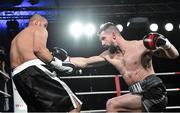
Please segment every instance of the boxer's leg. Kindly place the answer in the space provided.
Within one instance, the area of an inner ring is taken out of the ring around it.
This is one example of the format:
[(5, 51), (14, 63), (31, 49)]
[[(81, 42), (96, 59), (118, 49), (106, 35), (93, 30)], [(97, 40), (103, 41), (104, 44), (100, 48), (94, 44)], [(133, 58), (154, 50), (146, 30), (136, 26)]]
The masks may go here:
[(106, 104), (106, 108), (108, 112), (112, 112), (125, 111), (137, 111), (135, 112), (141, 111), (142, 107), (142, 105), (141, 98), (143, 98), (139, 95), (128, 93), (130, 94), (125, 94), (121, 96), (115, 97), (111, 99), (108, 100)]

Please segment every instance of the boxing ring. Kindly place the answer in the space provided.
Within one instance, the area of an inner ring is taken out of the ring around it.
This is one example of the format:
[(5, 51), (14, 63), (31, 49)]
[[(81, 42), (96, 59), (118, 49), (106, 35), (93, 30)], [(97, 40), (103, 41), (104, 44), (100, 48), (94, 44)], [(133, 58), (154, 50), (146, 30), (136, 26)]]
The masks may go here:
[[(77, 75), (79, 76), (76, 75), (72, 76), (61, 76), (60, 78), (66, 82), (67, 81), (71, 80), (88, 79), (88, 80), (93, 79), (113, 79), (114, 85), (116, 90), (110, 91), (88, 91), (76, 92), (75, 90), (75, 94), (78, 96), (82, 96), (93, 95), (103, 97), (101, 96), (106, 95), (113, 94), (115, 96), (119, 96), (125, 94), (129, 92), (128, 90), (122, 90), (122, 84), (120, 78), (121, 80), (122, 75)], [(16, 89), (13, 84), (14, 96), (15, 97), (14, 99), (15, 103), (14, 104), (15, 109), (14, 112), (27, 112), (27, 107), (26, 105), (21, 98), (18, 93)], [(105, 109), (82, 109), (81, 112), (86, 112), (90, 113), (97, 112), (106, 112), (105, 107), (105, 106), (102, 107)], [(165, 76), (180, 75), (180, 72), (167, 72), (165, 73), (156, 73), (157, 76), (162, 76), (160, 77), (167, 75)], [(173, 88), (168, 88), (166, 89), (168, 93), (171, 92), (175, 92), (180, 93), (180, 88), (178, 87), (171, 87)], [(174, 110), (172, 109), (179, 110), (180, 112), (180, 106), (176, 105), (174, 106), (168, 106), (167, 105), (166, 110)], [(93, 106), (99, 106), (95, 104), (97, 103), (93, 103)], [(84, 104), (87, 102), (82, 100)], [(75, 87), (78, 89), (81, 87)], [(74, 86), (71, 87), (72, 90)], [(79, 81), (78, 84), (81, 84)], [(67, 83), (67, 85), (71, 85), (69, 84)], [(165, 81), (164, 84), (166, 85)], [(104, 102), (107, 101), (106, 99)], [(99, 82), (98, 84), (100, 84)]]
[[(75, 92), (75, 94), (79, 96), (90, 95), (101, 95), (116, 94), (114, 95), (119, 96), (130, 92), (127, 90), (121, 90), (121, 84), (120, 80), (122, 76), (123, 75), (89, 75), (85, 76), (87, 75), (83, 75), (81, 76), (67, 76), (59, 77), (64, 80), (75, 79), (95, 79), (108, 78), (106, 79), (110, 78), (114, 78), (114, 82), (115, 88), (117, 90), (111, 91), (91, 91), (83, 92), (85, 91), (81, 92)], [(162, 76), (160, 77), (165, 76), (180, 75), (180, 72), (167, 72), (163, 73), (156, 73), (157, 76)], [(165, 90), (169, 93), (170, 92), (176, 92), (180, 93), (180, 87), (175, 87), (170, 88), (168, 88)], [(107, 110), (103, 109), (99, 109), (95, 110), (96, 109), (92, 110), (82, 110), (82, 112), (104, 112)], [(176, 105), (178, 106), (168, 106), (167, 105), (166, 110), (169, 110), (176, 109), (180, 111), (180, 106)], [(165, 81), (164, 84), (166, 85)], [(104, 107), (105, 109), (105, 106)]]
[[(5, 110), (5, 111), (9, 109), (8, 103), (9, 105), (9, 100), (8, 99), (12, 97), (9, 93), (8, 95), (7, 86), (7, 82), (10, 78), (7, 74), (0, 70), (0, 76), (1, 76), (5, 77), (3, 78), (4, 82), (4, 88), (0, 90), (0, 101), (2, 101), (3, 102), (4, 100), (3, 106), (0, 106), (1, 107)], [(1, 80), (0, 82), (2, 82)]]

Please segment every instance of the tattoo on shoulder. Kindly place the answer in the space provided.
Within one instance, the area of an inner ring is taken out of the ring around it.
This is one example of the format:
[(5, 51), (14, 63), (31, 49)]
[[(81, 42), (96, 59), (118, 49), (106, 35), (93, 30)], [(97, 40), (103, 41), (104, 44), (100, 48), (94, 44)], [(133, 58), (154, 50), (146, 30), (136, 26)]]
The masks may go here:
[(149, 52), (145, 52), (142, 57), (141, 62), (143, 67), (146, 69), (151, 67), (151, 63), (150, 62), (152, 58), (152, 52), (150, 50)]

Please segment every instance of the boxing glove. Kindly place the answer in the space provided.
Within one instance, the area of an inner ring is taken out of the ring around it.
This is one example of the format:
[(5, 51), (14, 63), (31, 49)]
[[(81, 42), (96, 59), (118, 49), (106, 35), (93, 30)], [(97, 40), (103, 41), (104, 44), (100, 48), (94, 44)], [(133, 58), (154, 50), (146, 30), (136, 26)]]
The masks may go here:
[(50, 62), (50, 65), (54, 67), (56, 69), (64, 73), (68, 73), (69, 74), (73, 72), (73, 65), (72, 67), (73, 63), (71, 66), (69, 62), (69, 65), (66, 65), (68, 64), (61, 61), (61, 60), (55, 57), (54, 56)]
[(144, 36), (143, 40), (144, 46), (148, 49), (154, 50), (155, 49), (160, 48), (169, 49), (171, 45), (171, 43), (169, 42), (167, 38), (166, 38), (162, 35), (158, 33), (149, 33), (148, 35)]
[(57, 58), (61, 60), (62, 61), (69, 61), (69, 59), (67, 51), (62, 48), (56, 47), (55, 46), (52, 50), (52, 55)]

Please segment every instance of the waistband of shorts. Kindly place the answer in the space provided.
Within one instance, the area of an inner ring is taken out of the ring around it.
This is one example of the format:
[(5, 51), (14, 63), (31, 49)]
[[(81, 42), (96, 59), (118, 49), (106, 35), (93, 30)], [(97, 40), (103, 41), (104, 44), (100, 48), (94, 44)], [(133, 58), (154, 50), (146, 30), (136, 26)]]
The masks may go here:
[(41, 65), (46, 64), (39, 59), (32, 59), (34, 60), (30, 60), (26, 62), (25, 62), (14, 69), (12, 73), (12, 77), (17, 74), (24, 70), (25, 69), (31, 66), (37, 65)]
[(154, 74), (148, 76), (143, 80), (138, 82), (130, 86), (129, 87), (130, 92), (139, 93), (141, 93), (153, 87), (158, 85), (158, 84), (162, 83), (162, 80)]

